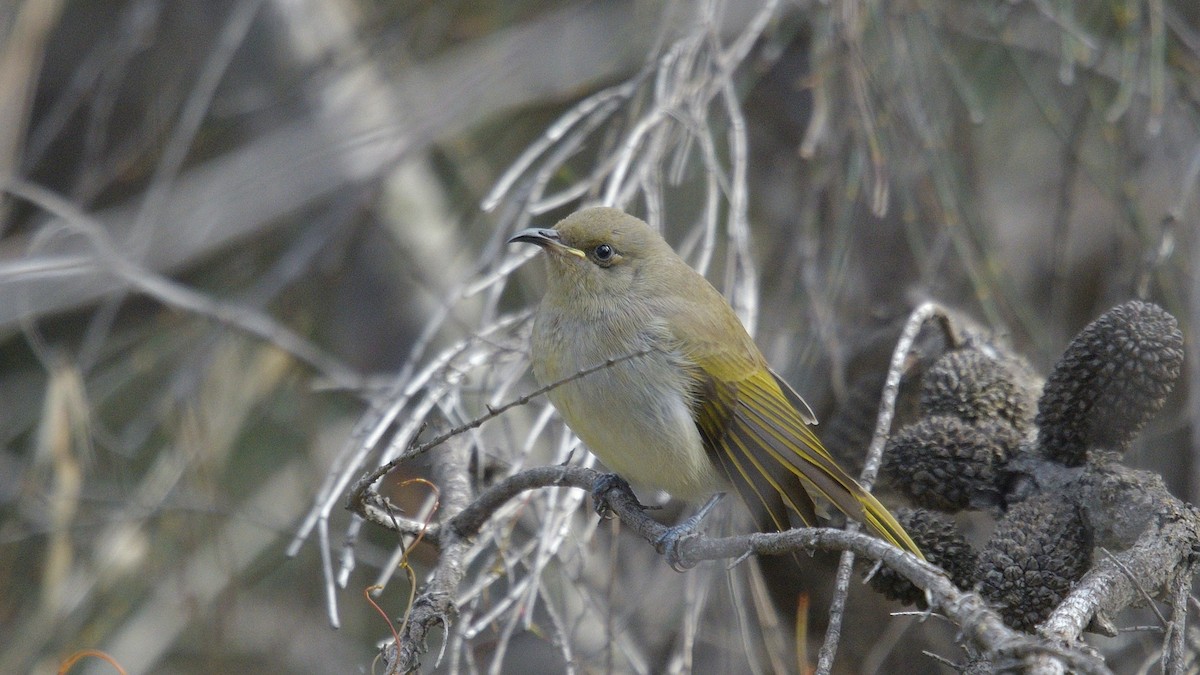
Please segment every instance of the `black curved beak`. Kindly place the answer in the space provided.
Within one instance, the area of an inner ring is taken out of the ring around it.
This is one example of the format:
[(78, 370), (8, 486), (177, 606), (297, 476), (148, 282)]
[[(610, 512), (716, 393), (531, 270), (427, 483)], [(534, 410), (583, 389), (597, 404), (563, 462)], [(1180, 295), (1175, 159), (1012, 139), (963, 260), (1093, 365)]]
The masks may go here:
[(521, 231), (509, 239), (507, 243), (530, 243), (540, 246), (549, 253), (564, 254), (572, 255), (581, 258), (586, 258), (585, 252), (562, 243), (560, 233), (554, 229), (546, 228), (530, 228)]
[(549, 228), (530, 228), (521, 231), (509, 239), (507, 243), (530, 243), (544, 247), (550, 244), (556, 244), (561, 245), (560, 235), (557, 231)]

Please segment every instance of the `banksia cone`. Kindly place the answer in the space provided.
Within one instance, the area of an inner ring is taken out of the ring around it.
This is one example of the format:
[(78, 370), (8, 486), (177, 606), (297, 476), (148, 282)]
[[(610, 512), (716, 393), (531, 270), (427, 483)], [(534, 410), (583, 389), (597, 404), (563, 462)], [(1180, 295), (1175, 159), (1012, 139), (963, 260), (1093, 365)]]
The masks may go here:
[(888, 480), (920, 506), (950, 512), (966, 509), (982, 509), (997, 505), (1003, 492), (1006, 476), (1003, 465), (1017, 452), (1021, 438), (1016, 429), (1004, 422), (984, 421), (972, 424), (957, 417), (943, 415), (923, 419), (903, 429), (889, 440), (884, 456), (883, 471)]
[(1006, 421), (1019, 429), (1027, 429), (1032, 421), (1036, 402), (1035, 379), (1030, 368), (1018, 356), (1007, 354), (991, 354), (976, 348), (964, 348), (946, 353), (936, 361), (924, 377), (920, 408), (927, 415), (952, 415), (967, 421), (997, 419)]
[(1181, 371), (1183, 359), (1183, 337), (1175, 318), (1154, 303), (1131, 301), (1113, 308), (1087, 326), (1073, 339), (1047, 381), (1038, 408), (1039, 443), (1047, 457), (1068, 466), (1077, 466), (1086, 462), (1088, 450), (1093, 447), (1123, 452), (1144, 426), (1163, 406)]
[(1011, 627), (1028, 632), (1045, 620), (1089, 567), (1091, 555), (1091, 538), (1077, 506), (1058, 495), (1044, 494), (1033, 497), (1012, 507), (998, 525), (991, 539), (979, 555), (980, 593), (996, 606), (1004, 621)]
[[(895, 509), (894, 514), (924, 554), (928, 562), (940, 567), (948, 573), (955, 585), (964, 590), (972, 588), (976, 580), (977, 553), (958, 531), (953, 520), (945, 515), (919, 509)], [(926, 605), (924, 593), (910, 582), (884, 565), (871, 577), (870, 584), (874, 589), (889, 598), (910, 605), (915, 605), (923, 609)]]

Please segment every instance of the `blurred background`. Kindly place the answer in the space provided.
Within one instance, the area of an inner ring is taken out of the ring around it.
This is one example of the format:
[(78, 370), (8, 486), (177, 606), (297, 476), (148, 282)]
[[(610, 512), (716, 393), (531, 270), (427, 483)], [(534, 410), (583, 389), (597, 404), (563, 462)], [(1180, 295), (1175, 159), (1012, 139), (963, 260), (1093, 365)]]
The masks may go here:
[[(584, 202), (612, 202), (648, 219), (732, 298), (771, 362), (812, 401), (849, 462), (862, 455), (897, 325), (915, 304), (934, 299), (1004, 336), (1043, 373), (1082, 326), (1113, 305), (1135, 297), (1156, 301), (1179, 319), (1189, 343), (1185, 378), (1126, 463), (1163, 474), (1173, 494), (1193, 503), (1199, 495), (1196, 321), (1200, 313), (1200, 6), (1190, 0), (806, 2), (215, 0), (18, 0), (0, 5), (0, 629), (0, 672), (50, 673), (79, 649), (103, 649), (131, 673), (366, 672), (389, 628), (361, 592), (396, 569), (397, 535), (350, 523), (339, 478), (358, 475), (429, 426), (442, 430), (532, 389), (523, 354), (524, 313), (539, 296), (540, 269), (502, 243), (518, 226), (549, 225)], [(471, 672), (765, 672), (741, 647), (737, 583), (697, 600), (699, 580), (723, 577), (723, 566), (676, 575), (643, 544), (595, 522), (581, 493), (552, 507), (567, 520), (510, 513), (511, 531), (491, 533), (464, 586), (462, 626), (437, 669)], [(836, 672), (937, 672), (923, 647), (958, 662), (953, 627), (887, 616), (892, 607), (856, 587)], [(476, 485), (522, 466), (580, 457), (540, 401), (484, 425), (468, 442)], [(1159, 636), (1136, 631), (1096, 642), (1118, 673), (1154, 662)], [(542, 566), (507, 560), (520, 536), (536, 542), (550, 522), (558, 544)], [(410, 587), (402, 571), (378, 601), (393, 620), (404, 612)], [(437, 561), (434, 549), (418, 545), (410, 561), (419, 584)], [(505, 605), (530, 577), (543, 590)], [(395, 493), (417, 513), (428, 494)], [(490, 597), (484, 571), (501, 568), (498, 588)], [(349, 536), (357, 567), (339, 566)], [(92, 659), (77, 672), (113, 672)]]

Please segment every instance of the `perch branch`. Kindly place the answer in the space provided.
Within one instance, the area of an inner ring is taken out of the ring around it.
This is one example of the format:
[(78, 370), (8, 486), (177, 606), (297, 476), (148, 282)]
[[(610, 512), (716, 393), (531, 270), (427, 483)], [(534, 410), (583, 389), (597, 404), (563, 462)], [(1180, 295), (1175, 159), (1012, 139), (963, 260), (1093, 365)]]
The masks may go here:
[[(719, 538), (698, 535), (680, 543), (679, 556), (688, 563), (710, 560), (741, 560), (751, 555), (777, 555), (816, 550), (846, 550), (868, 559), (882, 562), (928, 592), (931, 606), (938, 609), (962, 629), (963, 636), (986, 653), (999, 658), (1028, 658), (1047, 657), (1076, 672), (1096, 675), (1110, 672), (1098, 658), (1084, 651), (1010, 629), (978, 594), (957, 589), (942, 570), (875, 538), (861, 533), (824, 528), (800, 528), (778, 533), (757, 533)], [(552, 466), (532, 469), (509, 477), (483, 492), (475, 501), (456, 511), (454, 516), (428, 532), (425, 538), (441, 543), (444, 557), (461, 560), (462, 550), (499, 506), (526, 490), (555, 486), (572, 487), (591, 491), (600, 473), (593, 469), (573, 466)], [(452, 597), (454, 573), (438, 572), (418, 597), (402, 637), (401, 662), (392, 661), (399, 669), (415, 667), (430, 628), (437, 623), (448, 624), (455, 614)], [(607, 502), (611, 512), (640, 537), (650, 543), (658, 542), (668, 528), (647, 515), (632, 491), (620, 486), (607, 491)]]

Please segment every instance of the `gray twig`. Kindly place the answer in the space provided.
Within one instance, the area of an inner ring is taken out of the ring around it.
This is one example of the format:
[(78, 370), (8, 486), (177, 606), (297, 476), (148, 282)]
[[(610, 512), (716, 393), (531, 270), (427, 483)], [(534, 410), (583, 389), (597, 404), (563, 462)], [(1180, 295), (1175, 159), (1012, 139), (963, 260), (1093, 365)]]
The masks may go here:
[[(925, 323), (932, 318), (939, 318), (945, 325), (948, 321), (947, 312), (940, 306), (932, 302), (922, 304), (911, 312), (894, 349), (882, 392), (877, 420), (873, 436), (859, 481), (865, 489), (870, 490), (880, 467), (883, 451), (890, 433), (901, 381), (906, 369), (906, 362), (916, 340)], [(824, 640), (818, 656), (817, 673), (823, 675), (831, 671), (839, 640), (854, 559), (854, 552), (847, 550), (840, 558), (829, 615), (830, 619)], [(858, 529), (858, 525), (852, 522), (849, 527), (852, 531)]]
[[(777, 533), (754, 533), (713, 539), (700, 534), (680, 544), (680, 555), (685, 561), (730, 560), (750, 555), (779, 555), (818, 550), (843, 550), (883, 563), (928, 592), (931, 607), (941, 610), (949, 620), (961, 627), (964, 638), (987, 654), (1000, 658), (1039, 658), (1052, 660), (1073, 671), (1096, 675), (1110, 672), (1096, 656), (1053, 640), (1031, 636), (1009, 628), (978, 594), (958, 589), (942, 570), (871, 536), (852, 531), (823, 528), (800, 528)], [(573, 466), (552, 466), (530, 469), (498, 483), (425, 535), (428, 539), (442, 543), (442, 556), (450, 562), (440, 566), (417, 600), (408, 619), (400, 663), (415, 664), (412, 660), (424, 652), (428, 629), (435, 623), (449, 621), (455, 614), (452, 598), (454, 587), (449, 583), (463, 573), (456, 560), (461, 560), (469, 541), (500, 506), (527, 490), (556, 486), (567, 486), (590, 491), (600, 473), (592, 469)], [(640, 537), (653, 545), (669, 529), (649, 516), (632, 491), (616, 487), (607, 492), (607, 503), (613, 514)]]

